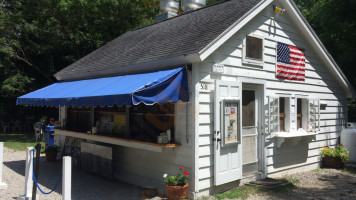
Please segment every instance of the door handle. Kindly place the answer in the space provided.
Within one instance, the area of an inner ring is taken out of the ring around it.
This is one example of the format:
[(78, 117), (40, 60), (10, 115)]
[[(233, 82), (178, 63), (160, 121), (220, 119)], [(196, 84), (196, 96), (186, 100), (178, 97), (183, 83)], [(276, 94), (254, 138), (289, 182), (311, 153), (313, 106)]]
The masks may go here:
[(219, 136), (220, 131), (214, 131), (216, 136), (213, 137), (213, 141), (217, 140), (215, 141), (220, 142), (221, 142), (221, 138)]

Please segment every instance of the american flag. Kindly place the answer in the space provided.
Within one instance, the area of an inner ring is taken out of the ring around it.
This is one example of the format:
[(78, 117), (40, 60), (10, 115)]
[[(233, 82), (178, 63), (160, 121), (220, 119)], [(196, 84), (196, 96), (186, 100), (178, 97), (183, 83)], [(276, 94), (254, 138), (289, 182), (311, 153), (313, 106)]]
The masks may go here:
[(277, 61), (276, 74), (276, 78), (300, 81), (305, 81), (305, 57), (304, 50), (299, 48), (281, 43), (278, 42), (277, 47)]

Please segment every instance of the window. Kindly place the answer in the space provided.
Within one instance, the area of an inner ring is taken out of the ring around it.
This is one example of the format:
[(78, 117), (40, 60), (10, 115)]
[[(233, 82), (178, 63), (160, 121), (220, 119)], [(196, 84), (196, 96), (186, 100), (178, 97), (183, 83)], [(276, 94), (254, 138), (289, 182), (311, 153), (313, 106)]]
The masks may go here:
[(320, 101), (318, 100), (309, 100), (309, 120), (313, 131), (320, 130)]
[(262, 66), (263, 64), (263, 39), (258, 37), (250, 36), (246, 36), (246, 37), (244, 40), (243, 59), (243, 63), (248, 64)]
[(269, 97), (269, 131), (270, 133), (274, 132), (278, 132), (279, 130), (279, 98), (277, 97)]
[(247, 36), (246, 39), (246, 58), (251, 59), (259, 60), (262, 61), (262, 49), (263, 41), (262, 39), (250, 36)]
[(280, 104), (279, 102), (279, 129), (281, 132), (285, 132), (286, 131), (285, 126), (286, 113), (285, 110), (285, 99), (284, 97), (280, 97), (279, 100)]
[(67, 127), (72, 130), (81, 132), (85, 132), (91, 129), (91, 125), (90, 120), (91, 115), (90, 108), (82, 107), (69, 107), (67, 111), (67, 116), (68, 120), (67, 123)]
[(302, 117), (303, 119), (302, 108), (302, 99), (297, 99), (297, 131), (299, 128), (303, 128), (302, 124), (303, 120)]
[(155, 104), (151, 106), (148, 106), (142, 103), (141, 104), (135, 105), (130, 108), (130, 117), (129, 124), (130, 139), (132, 139), (140, 141), (157, 142), (157, 137), (162, 133), (166, 133), (169, 129), (171, 136), (172, 140), (174, 140), (174, 124), (175, 120), (174, 117), (175, 107), (173, 103), (167, 103), (162, 105), (160, 104)]
[(277, 132), (288, 132), (300, 129), (301, 128), (307, 131), (307, 125), (309, 120), (312, 127), (312, 131), (316, 131), (320, 129), (320, 105), (319, 100), (308, 99), (306, 98), (284, 97), (269, 97), (269, 129), (270, 133)]
[(255, 91), (253, 90), (243, 90), (242, 93), (242, 127), (251, 126), (249, 127), (257, 125), (256, 124), (255, 113), (256, 115), (255, 104)]
[(95, 127), (97, 131), (95, 134), (114, 137), (129, 139), (146, 142), (157, 143), (159, 137), (162, 133), (169, 134), (170, 137), (167, 136), (167, 142), (162, 143), (175, 143), (175, 104), (171, 103), (148, 105), (142, 104), (135, 105), (128, 107), (124, 105), (123, 106), (103, 107), (98, 106), (94, 108), (90, 107), (86, 108), (68, 108), (67, 113), (67, 120), (68, 118), (67, 128), (74, 131), (88, 133)]

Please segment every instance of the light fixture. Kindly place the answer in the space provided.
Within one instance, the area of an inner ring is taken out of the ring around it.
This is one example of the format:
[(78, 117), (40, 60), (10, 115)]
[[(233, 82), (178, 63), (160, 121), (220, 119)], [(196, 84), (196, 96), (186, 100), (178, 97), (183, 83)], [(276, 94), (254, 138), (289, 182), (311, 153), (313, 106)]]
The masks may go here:
[(285, 9), (280, 8), (275, 5), (273, 5), (273, 11), (277, 14), (284, 14), (285, 10)]

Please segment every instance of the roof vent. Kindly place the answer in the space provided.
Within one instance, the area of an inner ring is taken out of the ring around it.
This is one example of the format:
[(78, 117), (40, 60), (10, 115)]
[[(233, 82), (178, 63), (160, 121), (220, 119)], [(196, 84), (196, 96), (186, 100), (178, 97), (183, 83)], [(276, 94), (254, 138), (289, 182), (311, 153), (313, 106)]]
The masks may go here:
[(179, 12), (179, 0), (160, 0), (160, 10), (162, 14), (156, 16), (155, 18), (155, 22), (159, 22), (167, 19), (173, 17), (177, 16), (178, 10)]
[(178, 13), (179, 7), (179, 0), (160, 0), (160, 11), (163, 13), (171, 12), (174, 13)]
[(184, 12), (195, 10), (203, 7), (206, 5), (206, 0), (182, 0), (182, 8)]

